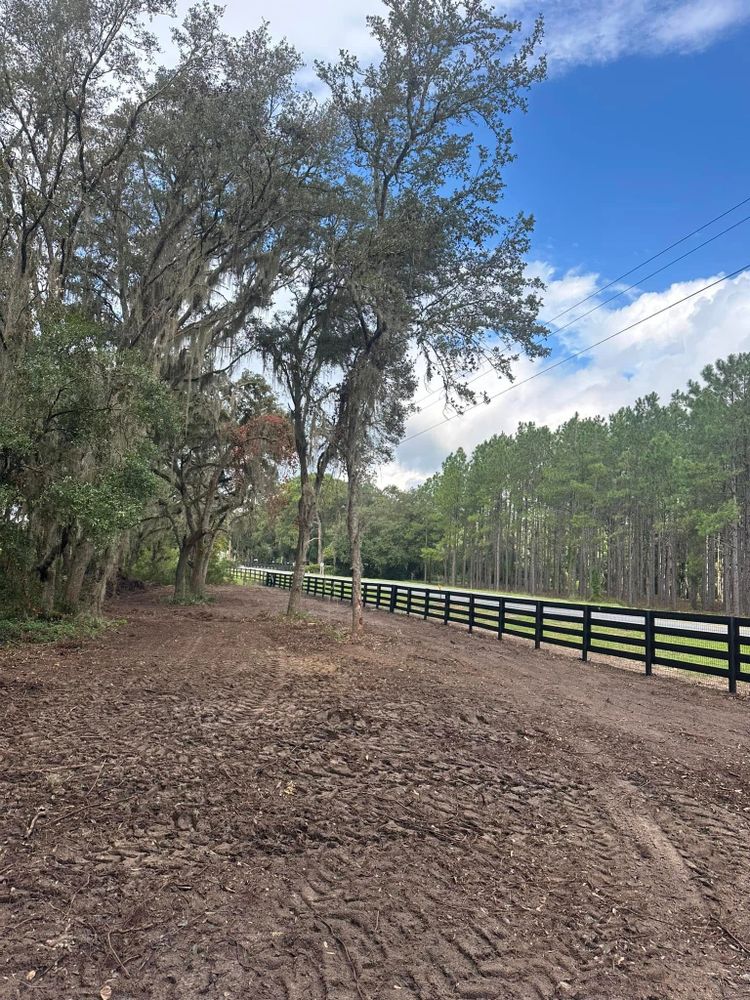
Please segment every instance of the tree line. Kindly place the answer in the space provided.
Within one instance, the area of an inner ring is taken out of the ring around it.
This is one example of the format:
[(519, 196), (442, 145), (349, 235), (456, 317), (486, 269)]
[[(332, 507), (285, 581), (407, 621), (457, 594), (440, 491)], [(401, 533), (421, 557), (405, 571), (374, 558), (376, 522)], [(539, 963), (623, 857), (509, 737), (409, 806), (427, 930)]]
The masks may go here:
[[(166, 67), (149, 24), (172, 9), (168, 0), (0, 0), (0, 600), (27, 609), (97, 609), (118, 576), (169, 549), (177, 598), (201, 598), (213, 555), (236, 523), (274, 500), (282, 480), (297, 475), (295, 574), (288, 610), (295, 612), (321, 492), (333, 470), (345, 472), (347, 541), (353, 576), (361, 574), (361, 507), (369, 470), (401, 437), (420, 360), (454, 401), (472, 399), (466, 376), (488, 360), (506, 375), (515, 356), (544, 354), (544, 330), (537, 321), (540, 285), (523, 272), (533, 219), (502, 214), (503, 170), (513, 156), (510, 118), (526, 108), (526, 92), (544, 76), (540, 23), (528, 35), (482, 0), (386, 0), (384, 15), (367, 18), (375, 57), (366, 64), (344, 51), (334, 63), (315, 63), (315, 94), (299, 87), (302, 58), (288, 43), (274, 41), (265, 25), (238, 38), (222, 31), (220, 11), (198, 3), (172, 32), (176, 58)], [(361, 608), (354, 602), (352, 628), (361, 628)]]
[[(469, 457), (461, 448), (446, 458), (439, 473), (413, 491), (371, 489), (365, 515), (367, 530), (364, 554), (368, 572), (378, 576), (440, 580), (448, 584), (594, 600), (617, 600), (632, 606), (689, 607), (750, 615), (750, 354), (738, 354), (716, 362), (664, 405), (651, 394), (605, 419), (574, 416), (555, 430), (530, 423), (521, 424), (514, 434), (497, 434), (480, 444)], [(246, 539), (248, 547), (283, 552), (283, 515), (278, 511)], [(329, 537), (328, 557), (345, 564), (344, 540), (336, 528), (336, 506), (328, 501)]]

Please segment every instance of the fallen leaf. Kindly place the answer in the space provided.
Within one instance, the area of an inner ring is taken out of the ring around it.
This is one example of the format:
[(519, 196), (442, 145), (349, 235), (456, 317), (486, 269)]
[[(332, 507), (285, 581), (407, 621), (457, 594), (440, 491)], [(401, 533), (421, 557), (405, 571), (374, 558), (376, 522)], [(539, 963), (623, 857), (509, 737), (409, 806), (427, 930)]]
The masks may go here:
[(36, 971), (35, 970), (31, 970), (29, 971), (28, 971), (25, 977), (26, 981), (30, 982), (34, 979), (36, 975)]
[(109, 1000), (112, 996), (112, 988), (108, 985), (104, 985), (100, 991), (100, 996), (101, 1000)]

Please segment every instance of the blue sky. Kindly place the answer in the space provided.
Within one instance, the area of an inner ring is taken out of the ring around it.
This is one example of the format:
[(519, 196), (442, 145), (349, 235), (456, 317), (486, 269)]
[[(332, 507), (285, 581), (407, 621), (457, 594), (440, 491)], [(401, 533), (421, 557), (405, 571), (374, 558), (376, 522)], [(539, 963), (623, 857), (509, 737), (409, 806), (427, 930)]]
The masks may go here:
[[(548, 285), (543, 316), (546, 320), (750, 195), (750, 115), (747, 108), (750, 1), (734, 23), (715, 35), (697, 33), (689, 44), (644, 45), (643, 51), (632, 51), (634, 31), (628, 31), (622, 46), (612, 45), (612, 58), (597, 58), (590, 49), (568, 46), (566, 60), (551, 60), (551, 76), (531, 94), (528, 113), (517, 119), (514, 130), (517, 159), (507, 172), (506, 209), (532, 211), (536, 221), (531, 260)], [(408, 435), (420, 434), (402, 444), (393, 463), (381, 474), (381, 481), (412, 485), (439, 466), (443, 456), (460, 445), (467, 450), (496, 431), (512, 431), (521, 419), (557, 425), (578, 411), (585, 415), (606, 414), (653, 390), (666, 398), (715, 358), (750, 347), (750, 277), (740, 277), (651, 321), (584, 357), (424, 434), (418, 433), (449, 415), (433, 395), (410, 424)], [(750, 221), (642, 284), (638, 279), (750, 214), (750, 203), (635, 274), (623, 284), (640, 283), (632, 292), (550, 338), (551, 361), (581, 349), (750, 262)], [(615, 287), (559, 320), (564, 324), (616, 292)], [(504, 387), (491, 373), (474, 384), (493, 395)], [(527, 378), (544, 364), (517, 363), (517, 381)], [(588, 27), (596, 33), (597, 4), (591, 4)]]
[[(519, 118), (515, 131), (517, 161), (508, 172), (508, 206), (532, 210), (536, 219), (534, 256), (553, 261), (558, 267), (591, 270), (613, 277), (750, 194), (750, 132), (748, 116), (750, 25), (745, 25), (698, 53), (627, 56), (602, 65), (581, 65), (553, 75), (531, 94), (529, 113)], [(750, 245), (748, 230), (740, 227), (650, 283), (649, 287), (666, 287), (671, 277), (689, 278), (743, 263)], [(750, 214), (750, 206), (735, 218)]]
[[(508, 0), (505, 11), (527, 23), (542, 10), (550, 77), (530, 94), (529, 112), (514, 123), (516, 162), (507, 169), (506, 212), (533, 212), (537, 223), (528, 268), (547, 282), (542, 318), (546, 321), (586, 295), (596, 296), (585, 308), (602, 302), (597, 289), (750, 194), (750, 70), (750, 0)], [(420, 433), (450, 414), (437, 394), (409, 422), (406, 439), (378, 477), (381, 484), (413, 485), (437, 469), (447, 454), (459, 446), (469, 450), (494, 432), (514, 430), (520, 420), (557, 425), (575, 414), (607, 414), (654, 390), (666, 399), (715, 358), (750, 349), (750, 274), (743, 274), (696, 296), (592, 352), (584, 361), (564, 366), (432, 430)], [(750, 222), (550, 338), (554, 358), (577, 351), (666, 306), (750, 262)], [(321, 6), (305, 0), (276, 0), (271, 8), (257, 0), (225, 0), (225, 28), (238, 34), (268, 19), (273, 35), (288, 37), (308, 59), (333, 58), (343, 46), (366, 60), (372, 52), (364, 15), (383, 10), (378, 0), (329, 0)], [(750, 213), (750, 204), (629, 279), (628, 283)], [(514, 366), (517, 383), (536, 373), (543, 364), (521, 360)], [(492, 372), (474, 386), (492, 395), (504, 387)], [(177, 0), (178, 13), (186, 10), (189, 0)], [(576, 319), (581, 310), (573, 310), (564, 320)], [(417, 399), (432, 387), (421, 386)]]

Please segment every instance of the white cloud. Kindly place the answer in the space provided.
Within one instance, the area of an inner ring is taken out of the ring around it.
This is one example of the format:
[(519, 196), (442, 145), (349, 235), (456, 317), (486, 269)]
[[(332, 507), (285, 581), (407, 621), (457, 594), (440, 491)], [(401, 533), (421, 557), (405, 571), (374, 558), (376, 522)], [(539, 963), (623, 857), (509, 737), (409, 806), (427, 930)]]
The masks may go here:
[[(500, 431), (513, 432), (522, 420), (557, 426), (577, 412), (583, 416), (607, 415), (653, 391), (666, 401), (674, 391), (685, 387), (689, 379), (698, 377), (703, 366), (731, 353), (750, 350), (750, 274), (744, 272), (591, 351), (584, 366), (564, 365), (517, 388), (400, 446), (394, 462), (380, 470), (379, 484), (413, 485), (437, 470), (446, 455), (462, 446), (468, 453), (481, 441)], [(563, 333), (564, 351), (571, 354), (686, 296), (721, 277), (717, 275), (672, 285), (661, 292), (644, 292), (618, 308), (602, 308)], [(575, 302), (584, 276), (572, 274), (548, 281), (548, 302)], [(407, 436), (437, 423), (443, 416), (440, 403), (411, 418)], [(517, 383), (551, 362), (522, 361), (514, 367)], [(490, 372), (474, 385), (492, 394), (504, 385)]]
[[(374, 49), (365, 21), (367, 14), (382, 12), (382, 7), (377, 0), (326, 0), (324, 5), (294, 0), (278, 0), (272, 5), (254, 0), (226, 0), (222, 5), (225, 9), (222, 23), (225, 31), (236, 36), (257, 28), (264, 20), (269, 23), (272, 36), (278, 39), (285, 38), (295, 46), (311, 67), (313, 59), (335, 59), (340, 49), (347, 49), (365, 57)], [(156, 31), (164, 46), (170, 51), (170, 27), (177, 23), (173, 19), (159, 18)], [(177, 15), (180, 20), (194, 0), (176, 0)], [(309, 71), (302, 77), (306, 81), (312, 75)]]
[[(555, 277), (556, 271), (552, 264), (544, 261), (531, 261), (526, 268), (529, 278), (541, 278), (545, 285), (544, 301), (539, 317), (542, 322), (551, 323), (553, 319), (569, 309), (575, 304), (593, 295), (601, 283), (598, 273), (582, 273), (576, 270), (569, 270), (561, 277)], [(560, 324), (567, 321), (567, 314), (565, 320), (561, 317)], [(571, 310), (570, 316), (576, 316), (575, 312)]]
[[(708, 363), (733, 351), (750, 350), (750, 279), (741, 276), (596, 350), (585, 368), (559, 368), (464, 416), (401, 446), (395, 462), (381, 470), (380, 481), (409, 487), (437, 469), (445, 455), (462, 445), (467, 451), (498, 430), (513, 431), (521, 419), (557, 425), (577, 411), (584, 415), (606, 414), (652, 390), (666, 398)], [(603, 64), (628, 56), (699, 52), (750, 19), (750, 0), (510, 0), (497, 6), (529, 24), (541, 9), (546, 25), (544, 46), (548, 52), (552, 74), (580, 65)], [(256, 0), (225, 0), (224, 28), (238, 35), (268, 19), (274, 37), (287, 37), (310, 63), (315, 58), (334, 58), (342, 47), (367, 58), (372, 49), (365, 21), (366, 14), (384, 12), (379, 0), (327, 0), (325, 5), (279, 0), (271, 7)], [(653, 311), (711, 280), (675, 285), (663, 292), (638, 294), (617, 309), (604, 308), (563, 333), (568, 350), (576, 350)], [(572, 271), (557, 277), (553, 265), (541, 261), (530, 268), (548, 283), (542, 319), (548, 320), (595, 290), (600, 276)], [(410, 434), (434, 423), (442, 416), (439, 404), (411, 420)], [(535, 366), (523, 361), (515, 367), (518, 382), (533, 372)], [(162, 17), (156, 26), (159, 37), (168, 44), (170, 23)], [(497, 392), (498, 382), (489, 375), (475, 386)], [(184, 14), (192, 0), (177, 0), (178, 17)]]
[(667, 9), (656, 21), (654, 25), (652, 45), (657, 48), (666, 47), (684, 51), (692, 51), (705, 48), (723, 33), (750, 18), (750, 8), (745, 0), (723, 0), (723, 2), (698, 0), (692, 2), (675, 4), (672, 9)]
[[(725, 33), (750, 19), (750, 3), (746, 0), (509, 0), (496, 8), (530, 24), (541, 10), (546, 24), (544, 47), (548, 53), (552, 73), (575, 65), (604, 63), (629, 55), (671, 52), (686, 53), (705, 49)], [(258, 26), (263, 19), (268, 20), (274, 37), (287, 37), (310, 61), (315, 58), (334, 58), (342, 47), (366, 57), (372, 49), (364, 17), (371, 13), (382, 13), (384, 9), (378, 0), (328, 0), (324, 5), (294, 0), (279, 0), (271, 6), (258, 0), (225, 0), (224, 24), (228, 31), (238, 34)], [(158, 23), (157, 33), (166, 42), (169, 37), (168, 21), (162, 18)], [(177, 0), (177, 12), (181, 17), (191, 4), (191, 0)]]
[(547, 0), (538, 6), (531, 0), (516, 0), (512, 9), (517, 16), (527, 20), (540, 8), (545, 20), (545, 44), (552, 73), (580, 64), (603, 64), (626, 56), (642, 54), (653, 55), (669, 52), (686, 53), (704, 50), (725, 33), (750, 19), (750, 6), (746, 0)]

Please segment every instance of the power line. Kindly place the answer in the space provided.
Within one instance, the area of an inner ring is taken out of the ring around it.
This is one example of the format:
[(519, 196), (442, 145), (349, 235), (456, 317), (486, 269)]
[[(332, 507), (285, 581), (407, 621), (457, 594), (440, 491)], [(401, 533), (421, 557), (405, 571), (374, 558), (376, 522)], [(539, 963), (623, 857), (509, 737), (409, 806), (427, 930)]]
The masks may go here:
[(611, 302), (620, 296), (638, 287), (640, 283), (649, 280), (675, 264), (685, 259), (693, 253), (703, 248), (722, 236), (750, 220), (750, 215), (739, 220), (718, 233), (646, 275), (600, 303), (556, 329), (554, 333), (559, 333)]
[[(750, 195), (739, 202), (672, 243), (658, 252), (566, 308), (547, 321), (553, 323), (560, 318), (629, 276), (706, 229), (718, 221), (750, 202)], [(747, 220), (744, 219), (737, 223), (667, 264), (658, 270), (640, 280), (645, 281), (659, 273), (673, 264), (678, 262)], [(433, 395), (442, 391), (442, 386), (427, 393), (415, 405), (419, 405)], [(623, 294), (636, 286), (635, 284), (617, 294)], [(566, 329), (569, 323), (559, 329)], [(482, 375), (491, 369), (486, 368)], [(478, 375), (471, 381), (476, 381)], [(618, 296), (613, 296), (609, 301)]]
[[(529, 382), (542, 375), (559, 367), (568, 362), (588, 353), (597, 347), (602, 345), (683, 303), (741, 274), (750, 268), (750, 264), (743, 266), (732, 272), (727, 274), (679, 299), (580, 350), (575, 352), (536, 372), (524, 379), (509, 386), (489, 397), (487, 403)], [(402, 444), (414, 439), (484, 404), (484, 400), (473, 404), (460, 414), (455, 413), (434, 424), (403, 439)]]
[[(673, 259), (650, 273), (642, 277), (639, 281), (624, 288), (558, 328), (554, 332), (559, 333), (582, 320), (638, 286), (642, 282), (646, 281), (660, 273), (739, 226), (750, 221), (750, 214), (678, 257)], [(491, 363), (464, 384), (469, 385), (475, 382), (493, 370)], [(425, 410), (437, 404), (440, 400), (436, 400), (421, 409)]]
[(682, 237), (649, 258), (609, 282), (583, 299), (561, 311), (548, 321), (554, 322), (561, 317), (607, 289), (613, 285), (633, 274), (640, 269), (709, 227), (721, 219), (725, 217), (744, 205), (750, 203), (750, 195), (744, 199), (686, 235)]

